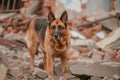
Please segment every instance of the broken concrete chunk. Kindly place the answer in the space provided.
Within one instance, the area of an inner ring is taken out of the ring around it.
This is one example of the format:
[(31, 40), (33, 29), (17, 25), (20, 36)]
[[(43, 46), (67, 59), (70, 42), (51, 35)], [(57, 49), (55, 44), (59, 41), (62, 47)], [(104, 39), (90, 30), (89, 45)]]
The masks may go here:
[(4, 30), (2, 26), (0, 24), (0, 36), (3, 31)]
[(113, 63), (115, 62), (108, 64), (110, 63), (103, 63), (105, 64), (97, 63), (91, 63), (85, 62), (87, 63), (83, 62), (85, 63), (82, 62), (80, 62), (76, 64), (70, 66), (70, 71), (71, 69), (72, 74), (78, 75), (82, 75), (97, 76), (103, 77), (107, 76), (110, 77), (108, 76), (113, 76), (115, 74), (120, 75), (120, 70), (119, 72), (120, 68), (120, 64), (119, 63), (117, 64)]
[(113, 49), (114, 49), (120, 46), (120, 37), (119, 39), (110, 44), (110, 45), (112, 48)]
[(8, 70), (6, 66), (4, 64), (0, 63), (0, 80), (4, 80), (6, 76), (7, 70)]
[(87, 46), (89, 50), (97, 49), (98, 48), (96, 44), (94, 43), (96, 42), (91, 42), (93, 41), (89, 42), (88, 42)]
[(71, 37), (73, 37), (81, 39), (86, 39), (86, 37), (85, 37), (81, 34), (76, 31), (70, 31), (71, 35)]
[(90, 78), (92, 79), (90, 80), (102, 80), (100, 77), (94, 76)]
[(10, 64), (9, 63), (5, 55), (3, 55), (3, 54), (0, 50), (0, 63), (3, 63), (6, 67)]
[(46, 76), (48, 76), (46, 71), (36, 67), (34, 70), (33, 74), (40, 78), (44, 79), (48, 77)]
[(120, 80), (120, 75), (115, 74), (114, 76), (113, 74), (113, 78), (116, 80)]
[(68, 74), (68, 76), (67, 80), (82, 80), (80, 78), (75, 76), (71, 74)]
[(87, 39), (83, 40), (77, 39), (75, 40), (71, 39), (71, 45), (74, 46), (87, 46), (89, 44), (94, 44), (96, 42), (90, 39)]
[(21, 72), (19, 68), (18, 67), (14, 67), (16, 68), (13, 68), (10, 70), (10, 74), (13, 76), (15, 76), (19, 74)]
[(104, 55), (104, 61), (110, 61), (117, 56), (117, 52), (116, 54), (112, 49), (104, 49), (105, 54)]
[(96, 61), (101, 61), (103, 58), (104, 53), (99, 51), (95, 49), (93, 51), (92, 59)]
[(101, 24), (105, 27), (111, 30), (112, 31), (116, 30), (118, 28), (118, 24), (116, 19), (114, 18), (110, 18), (112, 19), (109, 19), (99, 22)]
[(10, 34), (4, 36), (5, 39), (12, 40), (20, 40), (24, 39), (23, 36), (19, 36), (19, 35), (14, 33), (10, 33)]
[(105, 48), (106, 47), (120, 38), (120, 28), (117, 29), (110, 34), (109, 36), (102, 40), (95, 44), (97, 45), (97, 46), (101, 48)]
[(58, 64), (55, 64), (54, 69), (55, 75), (58, 76), (62, 76), (63, 75), (62, 68), (60, 63), (56, 63)]
[(0, 14), (0, 21), (2, 21), (6, 19), (15, 15), (17, 15), (17, 13), (9, 13), (3, 14), (4, 13)]

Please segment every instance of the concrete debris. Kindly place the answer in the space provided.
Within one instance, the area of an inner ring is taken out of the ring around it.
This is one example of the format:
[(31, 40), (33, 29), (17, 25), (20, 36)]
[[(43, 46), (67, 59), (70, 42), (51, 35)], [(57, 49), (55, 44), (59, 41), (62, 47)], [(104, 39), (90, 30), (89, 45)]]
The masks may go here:
[(120, 28), (117, 29), (110, 34), (109, 36), (95, 44), (99, 47), (102, 48), (104, 48), (108, 46), (112, 43), (119, 39), (120, 37), (119, 33), (120, 35)]
[(0, 50), (0, 80), (4, 80), (6, 76), (8, 70), (8, 66), (9, 64), (6, 58), (2, 53)]
[(10, 34), (4, 36), (5, 39), (10, 40), (18, 40), (22, 42), (25, 42), (24, 37), (25, 36), (21, 36), (19, 35), (14, 33), (10, 33)]
[(71, 37), (81, 39), (86, 39), (84, 36), (79, 33), (75, 31), (71, 31)]
[(106, 20), (99, 22), (101, 24), (105, 27), (113, 31), (117, 29), (118, 27), (117, 19), (113, 18), (112, 19)]
[(6, 76), (8, 68), (4, 65), (5, 64), (0, 63), (0, 80), (4, 80)]
[(74, 46), (87, 46), (89, 44), (94, 44), (96, 42), (90, 39), (87, 39), (83, 40), (77, 39), (75, 40), (71, 39), (71, 45)]
[(46, 76), (48, 76), (46, 71), (39, 68), (35, 68), (34, 72), (33, 73), (34, 75), (38, 77), (44, 79), (48, 77)]
[(103, 80), (99, 77), (94, 76), (90, 78), (92, 79), (90, 80)]
[[(38, 50), (38, 54), (34, 56), (34, 68), (35, 66), (33, 73), (30, 69), (29, 63), (30, 61), (30, 56), (29, 51), (26, 45), (26, 31), (31, 20), (32, 19), (37, 16), (42, 16), (47, 17), (45, 16), (49, 13), (47, 12), (52, 10), (55, 14), (56, 17), (59, 17), (63, 11), (63, 10), (67, 9), (69, 19), (67, 23), (70, 29), (71, 37), (71, 48), (68, 52), (67, 54), (68, 62), (68, 76), (67, 80), (120, 80), (120, 27), (119, 29), (120, 23), (120, 15), (119, 10), (113, 11), (109, 13), (101, 10), (98, 8), (92, 8), (94, 6), (93, 5), (94, 1), (84, 0), (70, 1), (68, 0), (49, 0), (22, 0), (23, 2), (23, 7), (18, 10), (19, 13), (12, 13), (11, 14), (9, 10), (6, 11), (10, 13), (8, 13), (2, 14), (4, 13), (0, 13), (0, 80), (49, 80), (47, 71), (43, 69), (43, 61), (44, 55), (41, 49)], [(55, 80), (63, 80), (62, 65), (61, 67), (60, 59), (55, 59), (54, 62), (54, 66)], [(0, 2), (0, 8), (5, 9), (6, 5), (2, 8), (1, 1)], [(104, 0), (96, 2), (102, 4)], [(87, 9), (87, 7), (91, 8), (91, 10)], [(13, 12), (17, 12), (14, 9)], [(19, 1), (17, 2), (21, 1), (21, 0), (17, 0)], [(6, 3), (7, 0), (5, 0)]]
[(114, 75), (115, 74), (120, 75), (119, 68), (120, 70), (120, 64), (119, 63), (117, 64), (113, 63), (115, 62), (111, 63), (103, 63), (105, 64), (101, 63), (88, 63), (86, 62), (82, 63), (84, 62), (80, 62), (76, 64), (75, 64), (71, 66), (70, 65), (70, 69), (72, 73), (72, 74), (77, 75), (81, 75), (85, 74), (83, 75), (96, 76), (103, 77), (108, 76), (109, 77)]
[(0, 24), (0, 36), (1, 34), (4, 30), (4, 29)]
[(17, 13), (7, 13), (5, 14), (0, 14), (0, 21), (4, 21), (6, 19), (11, 17), (15, 15), (17, 15)]

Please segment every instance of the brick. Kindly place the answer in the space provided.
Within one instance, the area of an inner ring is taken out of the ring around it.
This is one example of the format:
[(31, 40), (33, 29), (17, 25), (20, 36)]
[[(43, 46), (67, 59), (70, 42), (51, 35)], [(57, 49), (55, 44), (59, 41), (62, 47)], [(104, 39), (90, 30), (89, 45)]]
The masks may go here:
[(105, 54), (104, 59), (104, 61), (114, 61), (118, 54), (116, 53), (111, 49), (104, 49)]
[(50, 7), (54, 7), (55, 5), (55, 1), (51, 1), (53, 0), (49, 1), (47, 0), (44, 5), (45, 6)]
[(24, 7), (26, 7), (26, 8), (30, 6), (30, 1), (25, 1), (24, 3)]
[(73, 61), (77, 61), (79, 58), (79, 56), (73, 56), (75, 57), (71, 57), (72, 62)]

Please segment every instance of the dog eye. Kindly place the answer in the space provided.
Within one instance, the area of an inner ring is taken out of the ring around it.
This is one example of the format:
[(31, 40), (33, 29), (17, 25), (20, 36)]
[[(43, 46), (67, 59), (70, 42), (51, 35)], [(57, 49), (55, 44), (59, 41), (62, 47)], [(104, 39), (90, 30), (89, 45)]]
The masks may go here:
[(54, 30), (55, 28), (55, 26), (52, 26), (51, 29)]
[(61, 26), (58, 27), (59, 30), (63, 30), (64, 28)]

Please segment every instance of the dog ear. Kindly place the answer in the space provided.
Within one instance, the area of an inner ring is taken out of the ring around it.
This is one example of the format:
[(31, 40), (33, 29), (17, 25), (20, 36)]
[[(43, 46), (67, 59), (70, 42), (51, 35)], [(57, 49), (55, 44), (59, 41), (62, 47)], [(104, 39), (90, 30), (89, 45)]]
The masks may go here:
[(68, 19), (68, 15), (66, 9), (62, 14), (60, 19), (61, 19), (62, 22), (66, 24), (66, 23)]
[(48, 15), (48, 20), (50, 24), (54, 19), (55, 21), (55, 17), (52, 11), (50, 11)]

